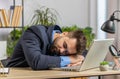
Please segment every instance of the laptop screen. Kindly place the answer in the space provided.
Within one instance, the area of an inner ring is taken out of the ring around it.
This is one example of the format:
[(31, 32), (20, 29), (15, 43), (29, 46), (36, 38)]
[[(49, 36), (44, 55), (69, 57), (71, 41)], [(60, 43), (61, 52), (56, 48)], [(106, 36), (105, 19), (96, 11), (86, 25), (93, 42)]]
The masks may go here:
[(88, 51), (87, 56), (86, 56), (84, 61), (82, 65), (81, 66), (80, 70), (79, 71), (87, 70), (93, 68), (99, 67), (100, 62), (102, 62), (105, 58), (107, 54), (109, 51), (109, 46), (113, 44), (114, 39), (112, 38), (110, 39), (95, 39), (92, 44)]

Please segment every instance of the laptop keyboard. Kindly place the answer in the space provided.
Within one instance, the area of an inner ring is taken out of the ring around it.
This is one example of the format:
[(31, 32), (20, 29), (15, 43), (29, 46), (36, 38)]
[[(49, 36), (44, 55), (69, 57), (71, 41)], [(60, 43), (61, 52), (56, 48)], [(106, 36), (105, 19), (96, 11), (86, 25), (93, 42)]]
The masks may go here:
[(81, 66), (72, 66), (70, 67), (62, 67), (61, 69), (65, 71), (79, 71), (80, 67)]

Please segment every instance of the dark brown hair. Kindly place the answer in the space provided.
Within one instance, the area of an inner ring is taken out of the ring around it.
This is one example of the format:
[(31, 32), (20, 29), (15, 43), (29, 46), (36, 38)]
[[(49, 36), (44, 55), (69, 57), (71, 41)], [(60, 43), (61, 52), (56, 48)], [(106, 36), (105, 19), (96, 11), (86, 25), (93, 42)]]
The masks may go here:
[(83, 32), (81, 31), (83, 30), (78, 30), (70, 32), (69, 32), (67, 36), (70, 38), (75, 38), (77, 40), (76, 44), (76, 48), (77, 52), (75, 53), (80, 54), (84, 53), (83, 52), (86, 48), (86, 38)]

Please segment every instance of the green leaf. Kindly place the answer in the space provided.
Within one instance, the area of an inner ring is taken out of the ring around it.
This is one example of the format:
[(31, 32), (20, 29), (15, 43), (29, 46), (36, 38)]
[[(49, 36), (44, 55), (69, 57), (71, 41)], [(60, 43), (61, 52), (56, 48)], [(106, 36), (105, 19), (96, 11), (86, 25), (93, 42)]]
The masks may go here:
[(95, 35), (96, 34), (92, 33), (92, 28), (90, 27), (81, 28), (76, 25), (71, 25), (73, 26), (63, 26), (62, 29), (63, 32), (66, 31), (68, 32), (76, 30), (81, 29), (85, 35), (87, 40), (87, 44), (86, 47), (89, 48), (92, 42), (95, 37)]
[(33, 16), (31, 21), (30, 26), (33, 25), (38, 25), (38, 24), (46, 26), (56, 25), (57, 23), (57, 18), (58, 14), (57, 11), (51, 8), (48, 8), (44, 6), (41, 6), (41, 7), (35, 10), (34, 12), (35, 12)]
[(108, 65), (110, 63), (107, 61), (102, 61), (104, 62), (100, 62), (100, 65)]
[[(22, 31), (24, 30), (21, 29), (15, 29), (11, 31), (8, 37), (7, 42), (7, 55), (9, 58), (12, 54), (15, 46), (22, 34)], [(25, 31), (28, 27), (29, 26), (24, 26), (24, 28), (23, 28)]]

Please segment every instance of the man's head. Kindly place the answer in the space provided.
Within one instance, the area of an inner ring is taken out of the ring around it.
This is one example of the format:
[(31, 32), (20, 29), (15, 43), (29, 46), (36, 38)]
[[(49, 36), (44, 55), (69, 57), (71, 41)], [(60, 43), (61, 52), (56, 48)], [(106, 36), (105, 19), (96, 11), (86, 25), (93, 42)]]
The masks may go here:
[(82, 50), (85, 50), (86, 46), (86, 39), (82, 31), (80, 30), (76, 30), (78, 31), (67, 32), (69, 33), (62, 34), (54, 40), (52, 45), (50, 49), (52, 53), (57, 53), (59, 55), (69, 55), (76, 54), (80, 54), (84, 51)]

